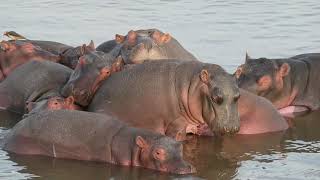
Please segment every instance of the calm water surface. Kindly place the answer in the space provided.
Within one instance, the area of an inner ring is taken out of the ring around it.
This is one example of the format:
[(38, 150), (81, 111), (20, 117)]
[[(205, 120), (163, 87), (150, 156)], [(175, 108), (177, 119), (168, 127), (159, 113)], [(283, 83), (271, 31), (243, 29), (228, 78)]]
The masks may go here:
[[(120, 2), (91, 0), (92, 1), (30, 0), (26, 1), (14, 0), (2, 0), (0, 4), (0, 32), (13, 29), (31, 39), (40, 39), (57, 41), (72, 45), (87, 43), (92, 39), (97, 44), (113, 38), (115, 33), (126, 34), (130, 29), (157, 28), (170, 33), (202, 61), (219, 64), (231, 72), (235, 70), (236, 66), (243, 62), (246, 49), (254, 57), (287, 57), (303, 53), (320, 51), (320, 4), (318, 0), (295, 0), (285, 1), (271, 0), (267, 1), (253, 0), (179, 1), (175, 0), (153, 1), (140, 0), (130, 1), (124, 0)], [(130, 168), (98, 163), (54, 159), (45, 157), (17, 156), (0, 150), (0, 179), (24, 179), (33, 178), (66, 180), (71, 179), (216, 179), (320, 179), (320, 111), (292, 120), (292, 128), (284, 132), (266, 134), (228, 137), (220, 140), (209, 138), (199, 138), (191, 137), (184, 147), (185, 157), (197, 167), (198, 173), (191, 176), (173, 176), (139, 168)], [(0, 111), (0, 141), (20, 117)]]

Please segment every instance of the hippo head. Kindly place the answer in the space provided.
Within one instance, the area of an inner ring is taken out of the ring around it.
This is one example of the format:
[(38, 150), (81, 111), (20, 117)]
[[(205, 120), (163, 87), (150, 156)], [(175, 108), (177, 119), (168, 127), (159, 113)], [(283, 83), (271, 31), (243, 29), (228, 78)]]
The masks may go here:
[(250, 58), (246, 53), (246, 59), (245, 64), (239, 66), (234, 74), (236, 78), (239, 87), (249, 91), (260, 96), (268, 97), (271, 99), (279, 95), (283, 88), (283, 81), (285, 76), (287, 76), (290, 70), (290, 67), (288, 63), (282, 63), (273, 59), (262, 58), (256, 59)]
[(66, 50), (60, 54), (61, 61), (60, 62), (65, 65), (73, 69), (75, 69), (76, 66), (78, 62), (78, 59), (82, 56), (93, 51), (95, 51), (95, 46), (92, 39), (88, 45), (84, 44), (82, 46), (78, 46), (74, 48), (71, 48)]
[(55, 97), (51, 97), (39, 100), (35, 102), (26, 102), (26, 109), (27, 113), (33, 113), (38, 112), (44, 110), (54, 110), (65, 109), (76, 110), (80, 109), (80, 107), (74, 104), (74, 98), (71, 96), (65, 98), (58, 96), (53, 96)]
[(121, 44), (121, 48), (120, 53), (126, 64), (135, 64), (142, 63), (146, 60), (168, 59), (164, 46), (171, 41), (171, 36), (167, 33), (165, 34), (155, 29), (150, 29), (148, 30), (142, 30), (134, 31), (132, 30), (128, 32), (127, 36), (116, 35), (115, 41), (119, 44)]
[(190, 164), (183, 160), (183, 147), (181, 143), (176, 141), (169, 137), (163, 136), (154, 139), (148, 138), (144, 138), (140, 136), (136, 136), (136, 145), (141, 149), (139, 155), (140, 165), (147, 168), (154, 169), (160, 171), (173, 173), (178, 174), (186, 174), (195, 173), (196, 169)]
[(0, 44), (1, 51), (6, 52), (13, 52), (19, 50), (19, 52), (24, 53), (31, 53), (35, 51), (35, 49), (40, 48), (32, 44), (27, 42), (13, 41), (1, 41)]
[(223, 134), (232, 134), (238, 132), (240, 127), (240, 121), (238, 113), (238, 100), (240, 96), (240, 92), (235, 80), (231, 75), (224, 71), (220, 66), (212, 64), (208, 64), (204, 66), (199, 75), (200, 81), (200, 96), (202, 104), (202, 108), (201, 113), (204, 120), (208, 125), (212, 132), (218, 135)]
[(90, 102), (97, 89), (99, 88), (103, 80), (104, 80), (110, 76), (112, 72), (119, 70), (119, 66), (123, 65), (121, 57), (115, 58), (105, 53), (97, 51), (93, 51), (79, 58), (79, 61), (75, 69), (71, 75), (68, 81), (61, 91), (62, 95), (66, 97), (71, 95), (75, 98), (75, 102), (83, 106), (87, 106)]

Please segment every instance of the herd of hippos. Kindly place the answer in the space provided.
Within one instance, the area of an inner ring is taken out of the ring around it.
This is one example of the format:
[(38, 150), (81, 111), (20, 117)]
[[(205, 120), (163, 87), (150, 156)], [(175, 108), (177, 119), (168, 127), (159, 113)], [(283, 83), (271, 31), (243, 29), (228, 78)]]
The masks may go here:
[(196, 169), (183, 159), (182, 146), (181, 141), (185, 140), (187, 134), (194, 134), (200, 136), (220, 136), (234, 134), (257, 134), (284, 130), (288, 128), (287, 119), (320, 108), (320, 85), (318, 81), (320, 64), (320, 53), (303, 54), (288, 58), (276, 59), (259, 58), (253, 59), (246, 55), (245, 63), (239, 66), (234, 74), (229, 74), (219, 65), (201, 62), (189, 52), (171, 35), (156, 29), (145, 30), (131, 30), (125, 36), (116, 34), (115, 39), (103, 43), (96, 48), (92, 41), (87, 45), (75, 47), (56, 42), (28, 39), (13, 31), (4, 32), (11, 40), (1, 41), (0, 58), (0, 108), (6, 110), (21, 114), (22, 118), (5, 137), (2, 148), (6, 151), (19, 154), (36, 155), (91, 161), (97, 161), (129, 166), (138, 166), (165, 172), (180, 174), (195, 173)]

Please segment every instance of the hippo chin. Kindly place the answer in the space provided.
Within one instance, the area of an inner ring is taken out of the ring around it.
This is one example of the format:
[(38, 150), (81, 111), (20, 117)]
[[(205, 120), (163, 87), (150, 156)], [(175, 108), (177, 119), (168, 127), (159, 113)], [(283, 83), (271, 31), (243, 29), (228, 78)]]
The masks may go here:
[(120, 165), (129, 166), (138, 166), (165, 172), (180, 174), (194, 173), (195, 169), (192, 165), (183, 160), (182, 144), (173, 140), (174, 139), (149, 131), (130, 127), (110, 116), (100, 114), (80, 111), (56, 110), (54, 111), (42, 111), (36, 114), (32, 114), (18, 123), (5, 138), (4, 150), (18, 154), (35, 155), (41, 155), (59, 158), (75, 159), (80, 160), (107, 162)]
[(301, 113), (302, 111), (316, 110), (320, 108), (320, 86), (318, 82), (318, 69), (320, 66), (320, 53), (312, 53), (310, 54), (305, 54), (283, 59), (269, 59), (265, 58), (253, 59), (247, 55), (245, 64), (239, 66), (234, 75), (236, 76), (239, 87), (243, 88), (253, 93), (268, 99), (275, 105), (277, 109), (283, 109), (279, 112), (283, 112), (287, 115), (297, 112)]
[(97, 47), (97, 50), (105, 52), (109, 52), (114, 51), (116, 48), (119, 55), (120, 54), (124, 60), (125, 64), (137, 64), (142, 63), (147, 60), (150, 61), (156, 60), (173, 59), (178, 59), (186, 61), (198, 61), (192, 54), (182, 47), (182, 45), (168, 33), (164, 33), (157, 29), (146, 29), (144, 30), (138, 30), (134, 31), (130, 30), (126, 36), (116, 34), (115, 40), (105, 42)]
[(203, 63), (195, 61), (185, 61), (163, 60), (161, 61), (147, 62), (143, 64), (133, 66), (111, 76), (108, 80), (104, 82), (97, 92), (88, 108), (89, 111), (110, 114), (115, 116), (133, 126), (152, 130), (180, 140), (184, 139), (185, 133), (196, 133), (191, 130), (206, 123), (214, 133), (221, 134), (231, 134), (236, 133), (239, 129), (239, 118), (237, 108), (237, 101), (239, 97), (239, 91), (232, 76), (227, 73), (218, 65)]

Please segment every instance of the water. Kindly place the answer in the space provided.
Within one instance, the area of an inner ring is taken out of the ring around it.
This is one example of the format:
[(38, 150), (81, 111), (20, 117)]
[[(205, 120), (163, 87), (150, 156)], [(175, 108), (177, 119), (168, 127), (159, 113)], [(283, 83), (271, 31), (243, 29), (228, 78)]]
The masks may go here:
[[(320, 3), (316, 0), (264, 1), (260, 0), (208, 1), (201, 0), (197, 1), (188, 0), (184, 1), (171, 0), (155, 1), (148, 1), (144, 0), (111, 2), (93, 0), (89, 1), (33, 0), (26, 1), (12, 0), (3, 0), (0, 4), (0, 32), (13, 29), (31, 39), (40, 39), (57, 41), (72, 45), (87, 43), (92, 39), (97, 45), (107, 40), (114, 38), (114, 34), (125, 34), (131, 29), (151, 28), (155, 27), (171, 34), (180, 41), (183, 46), (203, 61), (221, 65), (230, 72), (234, 71), (237, 66), (244, 61), (245, 52), (247, 49), (252, 57), (286, 57), (309, 52), (320, 52)], [(98, 163), (53, 159), (44, 157), (16, 156), (0, 150), (0, 179), (25, 179), (38, 176), (44, 179), (188, 179), (202, 178), (207, 179), (320, 179), (320, 112), (315, 112), (305, 117), (297, 118), (292, 121), (293, 127), (285, 132), (258, 135), (227, 137), (221, 140), (215, 140), (211, 138), (191, 138), (185, 146), (185, 154), (188, 160), (197, 166), (198, 173), (191, 176), (177, 176), (169, 175), (139, 168), (130, 168)], [(11, 120), (20, 118), (1, 111), (0, 118), (2, 128), (0, 132), (0, 138), (15, 124)]]

